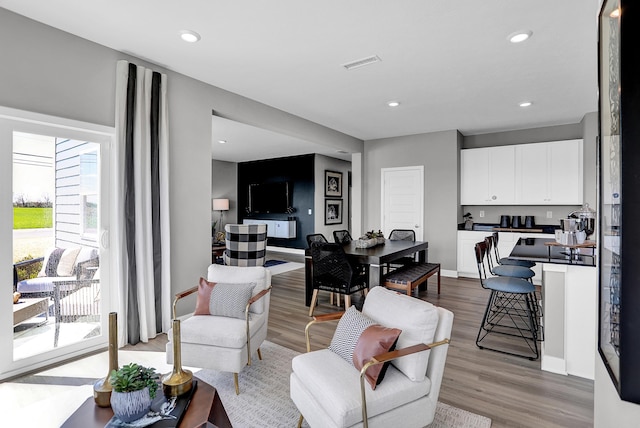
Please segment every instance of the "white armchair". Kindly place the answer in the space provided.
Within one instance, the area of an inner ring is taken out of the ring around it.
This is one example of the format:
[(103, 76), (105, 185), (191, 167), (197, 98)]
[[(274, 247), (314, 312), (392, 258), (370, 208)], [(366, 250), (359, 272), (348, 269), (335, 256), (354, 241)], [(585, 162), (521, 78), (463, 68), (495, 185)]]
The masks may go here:
[[(341, 331), (352, 331), (362, 329), (357, 325), (361, 320), (346, 326), (340, 320), (330, 348), (305, 353), (295, 357), (292, 362), (292, 373), (290, 377), (290, 396), (301, 413), (300, 426), (304, 418), (311, 427), (352, 427), (356, 426), (387, 427), (392, 426), (423, 427), (433, 422), (444, 370), (453, 321), (453, 313), (424, 301), (380, 287), (375, 287), (368, 293), (363, 306), (362, 315), (376, 323), (387, 328), (382, 330), (398, 329), (402, 331), (397, 339), (396, 350), (382, 353), (366, 359), (360, 371), (355, 364), (361, 350), (369, 346), (371, 342), (362, 347), (363, 337), (371, 338), (366, 327), (362, 333), (355, 333), (356, 337), (338, 337)], [(389, 362), (384, 379), (374, 387), (367, 383), (370, 367)], [(313, 323), (339, 319), (341, 314), (328, 314), (314, 317), (307, 327), (307, 346), (309, 351), (309, 333)], [(335, 352), (335, 347), (345, 346), (349, 342), (355, 343), (353, 351), (353, 362)], [(350, 316), (347, 310), (345, 318)]]
[[(243, 267), (211, 265), (208, 270), (208, 282), (203, 280), (199, 286), (177, 294), (174, 303), (174, 319), (175, 317), (175, 306), (178, 300), (191, 294), (198, 292), (198, 300), (195, 313), (183, 318), (180, 326), (181, 334), (181, 363), (186, 366), (233, 372), (236, 394), (239, 394), (238, 374), (246, 365), (250, 365), (254, 352), (261, 360), (260, 345), (266, 339), (270, 301), (271, 279), (270, 271), (262, 267)], [(170, 339), (166, 346), (167, 363), (173, 364), (172, 330), (168, 335)]]

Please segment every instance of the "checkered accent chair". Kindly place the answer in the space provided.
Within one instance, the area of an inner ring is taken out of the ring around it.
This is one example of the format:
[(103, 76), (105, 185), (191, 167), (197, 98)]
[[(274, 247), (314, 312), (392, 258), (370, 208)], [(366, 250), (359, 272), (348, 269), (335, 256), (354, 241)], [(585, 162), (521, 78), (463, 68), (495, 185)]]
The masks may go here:
[(226, 249), (224, 253), (224, 261), (225, 265), (246, 267), (247, 266), (263, 266), (266, 260), (267, 228), (267, 224), (226, 224), (225, 229)]

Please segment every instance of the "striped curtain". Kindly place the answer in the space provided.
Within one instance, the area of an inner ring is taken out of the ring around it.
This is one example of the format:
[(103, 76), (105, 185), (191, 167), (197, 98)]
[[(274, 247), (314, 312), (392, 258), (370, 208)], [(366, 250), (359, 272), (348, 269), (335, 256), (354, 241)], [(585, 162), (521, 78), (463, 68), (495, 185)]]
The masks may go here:
[(119, 345), (145, 342), (170, 328), (170, 263), (168, 177), (168, 119), (166, 95), (166, 75), (123, 61), (118, 61), (116, 83), (116, 185), (118, 202), (114, 216), (117, 220), (113, 226), (115, 241), (111, 243), (118, 287), (118, 329)]

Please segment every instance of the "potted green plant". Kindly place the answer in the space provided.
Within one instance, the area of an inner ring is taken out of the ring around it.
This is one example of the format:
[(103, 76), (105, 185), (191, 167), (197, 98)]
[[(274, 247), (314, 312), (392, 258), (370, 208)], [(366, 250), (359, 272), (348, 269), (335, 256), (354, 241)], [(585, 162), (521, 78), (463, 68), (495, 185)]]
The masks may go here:
[(149, 368), (133, 363), (121, 367), (117, 370), (113, 370), (110, 375), (110, 381), (113, 389), (111, 397), (111, 406), (114, 413), (120, 420), (127, 423), (139, 419), (148, 413), (152, 402), (156, 395), (158, 385), (159, 377), (154, 368)]

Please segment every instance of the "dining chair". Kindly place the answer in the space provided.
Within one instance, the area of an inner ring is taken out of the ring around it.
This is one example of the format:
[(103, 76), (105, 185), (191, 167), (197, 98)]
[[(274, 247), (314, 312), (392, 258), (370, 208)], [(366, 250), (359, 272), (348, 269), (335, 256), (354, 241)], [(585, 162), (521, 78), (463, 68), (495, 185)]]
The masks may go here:
[[(408, 241), (415, 242), (416, 238), (415, 231), (411, 229), (393, 229), (389, 235), (389, 241)], [(410, 256), (406, 256), (387, 264), (387, 273), (392, 269), (398, 268), (415, 262), (415, 254)]]
[(310, 234), (306, 236), (306, 240), (309, 248), (311, 248), (311, 244), (314, 242), (320, 242), (327, 243), (328, 241), (324, 235), (319, 233), (317, 234)]
[(322, 290), (344, 295), (345, 299), (345, 309), (351, 305), (350, 295), (361, 290), (366, 294), (368, 290), (368, 278), (361, 270), (353, 269), (347, 258), (346, 254), (341, 244), (333, 243), (313, 242), (311, 248), (311, 253), (313, 264), (313, 293), (309, 312), (309, 316), (312, 316), (316, 305), (319, 290)]
[(335, 230), (337, 231), (333, 231), (334, 243), (344, 244), (342, 245), (347, 244), (351, 242), (352, 238), (348, 230)]

